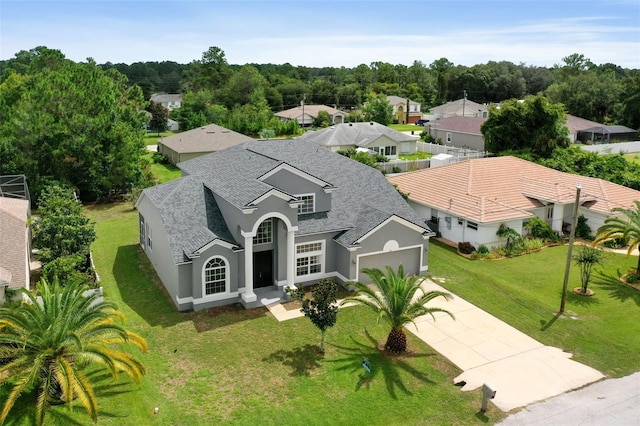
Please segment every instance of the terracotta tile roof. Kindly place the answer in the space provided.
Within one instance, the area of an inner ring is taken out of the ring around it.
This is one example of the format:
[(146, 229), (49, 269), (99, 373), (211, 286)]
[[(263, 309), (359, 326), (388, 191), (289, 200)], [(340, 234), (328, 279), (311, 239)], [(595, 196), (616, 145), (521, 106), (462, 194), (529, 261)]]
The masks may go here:
[(27, 287), (29, 278), (28, 273), (29, 268), (28, 261), (29, 240), (28, 237), (27, 222), (29, 213), (29, 201), (25, 200), (4, 197), (0, 197), (0, 269), (5, 269), (0, 279), (9, 283), (9, 287), (14, 288)]
[(605, 180), (559, 172), (515, 157), (505, 156), (470, 160), (390, 177), (389, 181), (408, 194), (411, 200), (459, 216), (481, 223), (502, 221), (533, 216), (529, 210), (543, 206), (546, 202), (561, 203), (571, 203), (575, 198), (575, 189), (578, 184), (582, 185), (581, 198), (583, 206), (600, 213), (607, 214), (615, 207), (630, 207), (635, 200), (640, 200), (640, 192)]

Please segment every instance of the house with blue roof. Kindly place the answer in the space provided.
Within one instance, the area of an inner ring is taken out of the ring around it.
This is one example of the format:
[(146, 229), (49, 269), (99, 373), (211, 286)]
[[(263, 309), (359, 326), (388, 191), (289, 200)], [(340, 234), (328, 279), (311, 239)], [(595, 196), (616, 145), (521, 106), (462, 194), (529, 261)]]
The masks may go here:
[(250, 141), (178, 164), (183, 176), (177, 180), (145, 189), (138, 200), (140, 244), (179, 311), (196, 310), (239, 302), (248, 308), (265, 305), (284, 298), (284, 287), (313, 284), (324, 278), (331, 278), (340, 283), (358, 280), (366, 283), (367, 277), (361, 272), (363, 268), (391, 266), (396, 269), (401, 263), (408, 274), (421, 274), (427, 272), (428, 242), (432, 232), (379, 171), (306, 141), (294, 140)]

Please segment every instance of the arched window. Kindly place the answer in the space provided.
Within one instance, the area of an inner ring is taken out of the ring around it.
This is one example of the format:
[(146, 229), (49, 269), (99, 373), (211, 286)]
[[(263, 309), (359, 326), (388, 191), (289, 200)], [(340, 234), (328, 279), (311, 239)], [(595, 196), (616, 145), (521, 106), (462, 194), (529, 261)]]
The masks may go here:
[(226, 290), (227, 266), (225, 261), (219, 257), (214, 257), (205, 264), (204, 271), (204, 295), (208, 295), (225, 292)]

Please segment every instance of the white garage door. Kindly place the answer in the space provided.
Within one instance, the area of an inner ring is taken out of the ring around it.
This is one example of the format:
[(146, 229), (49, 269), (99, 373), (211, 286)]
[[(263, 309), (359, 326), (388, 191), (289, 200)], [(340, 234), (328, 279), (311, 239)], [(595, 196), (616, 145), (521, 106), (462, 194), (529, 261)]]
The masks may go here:
[(369, 283), (370, 281), (367, 275), (362, 273), (362, 269), (369, 268), (378, 268), (384, 272), (387, 266), (392, 267), (396, 272), (399, 265), (402, 264), (404, 269), (405, 275), (418, 275), (420, 272), (420, 247), (412, 248), (370, 255), (366, 255), (359, 257), (359, 268), (358, 281), (365, 283)]

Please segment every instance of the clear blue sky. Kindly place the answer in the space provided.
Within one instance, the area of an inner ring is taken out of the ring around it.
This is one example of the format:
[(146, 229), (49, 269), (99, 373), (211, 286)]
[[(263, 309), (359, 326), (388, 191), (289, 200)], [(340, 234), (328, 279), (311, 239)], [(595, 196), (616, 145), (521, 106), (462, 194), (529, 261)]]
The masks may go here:
[(554, 0), (486, 0), (465, 1), (457, 0), (369, 1), (347, 0), (323, 1), (299, 0), (279, 1), (213, 0), (144, 1), (92, 0), (58, 1), (0, 0), (0, 59), (12, 58), (16, 52), (41, 45), (60, 50), (69, 58), (80, 62), (91, 56), (98, 62), (125, 63), (168, 60), (185, 63), (198, 59), (211, 45), (223, 49), (229, 64), (266, 63), (314, 66), (352, 67), (377, 61), (409, 65), (417, 60), (427, 65), (444, 56), (457, 65), (471, 65), (501, 60), (533, 65), (552, 66), (571, 53), (581, 53), (597, 64), (611, 62), (628, 68), (640, 68), (640, 0)]

